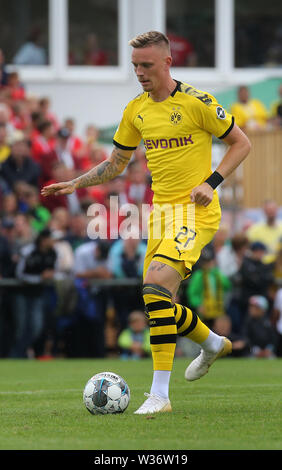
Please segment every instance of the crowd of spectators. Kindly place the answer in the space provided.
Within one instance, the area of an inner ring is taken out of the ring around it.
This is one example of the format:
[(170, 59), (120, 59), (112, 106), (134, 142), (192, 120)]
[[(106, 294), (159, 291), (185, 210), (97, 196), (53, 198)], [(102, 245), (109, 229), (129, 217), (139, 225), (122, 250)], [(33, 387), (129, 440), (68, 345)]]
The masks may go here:
[[(34, 358), (47, 359), (55, 357), (101, 357), (120, 353), (127, 358), (143, 357), (149, 354), (147, 325), (142, 320), (143, 304), (141, 292), (142, 267), (146, 249), (146, 239), (140, 230), (141, 220), (135, 220), (128, 237), (121, 236), (127, 214), (118, 215), (111, 205), (111, 197), (118, 197), (119, 205), (132, 204), (140, 208), (144, 205), (151, 206), (152, 198), (150, 179), (143, 147), (138, 148), (124, 173), (108, 184), (79, 190), (73, 195), (43, 198), (40, 191), (43, 185), (76, 177), (107, 158), (109, 152), (99, 141), (99, 130), (90, 122), (85, 131), (85, 135), (77, 135), (74, 117), (67, 117), (61, 122), (54, 113), (49, 99), (28, 94), (17, 72), (9, 74), (1, 69), (0, 104), (0, 357)], [(259, 224), (254, 225), (244, 232), (232, 234), (220, 228), (212, 244), (205, 249), (190, 279), (183, 285), (180, 293), (181, 301), (196, 311), (204, 321), (216, 331), (232, 338), (235, 356), (273, 357), (282, 355), (282, 224), (278, 219), (278, 208), (275, 201), (267, 201), (264, 206), (264, 216)], [(90, 220), (89, 209), (95, 202), (106, 209), (99, 215), (99, 226), (105, 226), (104, 237), (95, 239), (89, 236)], [(180, 342), (177, 351), (178, 356), (187, 353)], [(132, 283), (121, 282), (130, 278)]]

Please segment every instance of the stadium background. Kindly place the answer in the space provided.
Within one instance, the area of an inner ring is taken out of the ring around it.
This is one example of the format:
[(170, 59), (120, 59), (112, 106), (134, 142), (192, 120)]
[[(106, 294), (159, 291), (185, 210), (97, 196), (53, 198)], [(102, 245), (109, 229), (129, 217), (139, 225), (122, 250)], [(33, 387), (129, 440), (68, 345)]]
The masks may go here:
[[(272, 103), (279, 98), (277, 89), (282, 81), (281, 62), (282, 8), (277, 1), (271, 0), (266, 4), (261, 0), (152, 0), (80, 0), (39, 0), (32, 0), (10, 1), (0, 0), (0, 47), (5, 57), (5, 69), (8, 74), (16, 71), (27, 97), (47, 97), (50, 101), (50, 111), (56, 118), (60, 129), (67, 117), (75, 121), (75, 133), (84, 140), (87, 126), (92, 125), (99, 130), (99, 143), (106, 154), (110, 151), (112, 136), (127, 102), (140, 91), (131, 66), (128, 40), (140, 33), (153, 29), (176, 35), (175, 43), (185, 37), (186, 57), (180, 56), (178, 65), (172, 68), (172, 76), (215, 95), (220, 103), (229, 110), (237, 98), (238, 87), (243, 84), (247, 86), (252, 97), (261, 101), (270, 113)], [(139, 303), (132, 302), (125, 313), (121, 304), (124, 296), (123, 286), (131, 286), (131, 297), (137, 299), (140, 279), (133, 276), (129, 282), (124, 276), (110, 275), (107, 280), (95, 279), (89, 292), (95, 296), (96, 308), (107, 315), (103, 321), (88, 328), (96, 314), (89, 312), (87, 321), (77, 329), (77, 313), (75, 307), (72, 311), (73, 324), (66, 315), (56, 316), (56, 296), (48, 286), (44, 314), (45, 325), (34, 354), (49, 356), (59, 354), (71, 356), (118, 354), (114, 341), (118, 332), (125, 327), (130, 308), (142, 308)], [(278, 219), (281, 213), (282, 195), (280, 180), (281, 170), (280, 152), (282, 140), (281, 130), (268, 119), (264, 129), (247, 129), (254, 148), (248, 160), (219, 190), (223, 209), (223, 223), (216, 242), (228, 245), (233, 235), (246, 230), (250, 225), (263, 220), (262, 206), (266, 199), (273, 199), (278, 205)], [(11, 301), (17, 280), (16, 275), (8, 276), (2, 272), (1, 345), (1, 357), (9, 356), (14, 333), (14, 305)], [(22, 64), (17, 54), (31, 32), (40, 42), (41, 58), (35, 63)], [(273, 319), (274, 298), (280, 286), (281, 276), (276, 273), (267, 287), (265, 294), (269, 301), (268, 319), (276, 333), (276, 323)], [(213, 148), (214, 167), (223, 154), (224, 146), (215, 140)], [(1, 235), (8, 239), (9, 221), (1, 210)], [(106, 307), (103, 303), (112, 285), (116, 285), (117, 298)], [(107, 330), (105, 344), (92, 348), (88, 345), (96, 340)], [(120, 310), (119, 322), (115, 323), (115, 310)], [(259, 275), (258, 286), (267, 282)], [(266, 267), (273, 270), (274, 257)], [(106, 286), (99, 297), (100, 284)], [(54, 335), (58, 349), (54, 352)], [(183, 295), (187, 303), (186, 290)], [(81, 344), (88, 344), (84, 350)], [(257, 294), (262, 292), (257, 286)], [(60, 340), (63, 345), (60, 351)]]

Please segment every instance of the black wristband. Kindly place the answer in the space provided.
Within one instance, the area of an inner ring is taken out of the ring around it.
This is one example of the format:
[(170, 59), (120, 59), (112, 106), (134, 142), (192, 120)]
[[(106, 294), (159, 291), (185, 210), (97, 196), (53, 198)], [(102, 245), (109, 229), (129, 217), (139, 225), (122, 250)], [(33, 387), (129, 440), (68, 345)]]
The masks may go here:
[(216, 189), (216, 187), (225, 179), (216, 171), (215, 171), (204, 181), (207, 183), (214, 189)]

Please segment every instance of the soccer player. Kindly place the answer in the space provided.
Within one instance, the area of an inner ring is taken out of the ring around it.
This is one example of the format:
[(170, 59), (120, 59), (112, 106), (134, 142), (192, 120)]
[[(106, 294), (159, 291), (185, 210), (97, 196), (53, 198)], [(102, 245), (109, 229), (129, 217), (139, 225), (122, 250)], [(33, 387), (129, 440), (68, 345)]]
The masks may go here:
[[(169, 40), (161, 32), (151, 31), (133, 38), (129, 43), (132, 47), (132, 63), (138, 80), (144, 92), (128, 103), (113, 140), (114, 146), (111, 156), (105, 161), (74, 180), (51, 185), (42, 189), (43, 196), (69, 194), (79, 188), (105, 183), (123, 172), (133, 152), (143, 138), (149, 169), (152, 175), (153, 203), (154, 207), (149, 220), (149, 232), (147, 250), (144, 262), (144, 277), (143, 296), (150, 327), (150, 339), (153, 362), (153, 377), (150, 394), (135, 414), (145, 414), (171, 411), (169, 396), (169, 384), (175, 351), (177, 334), (184, 336), (201, 345), (201, 354), (189, 364), (185, 372), (185, 378), (189, 381), (198, 379), (208, 372), (210, 366), (217, 358), (231, 352), (232, 346), (228, 339), (213, 333), (190, 308), (175, 303), (176, 295), (182, 280), (188, 277), (204, 246), (211, 241), (219, 226), (221, 211), (216, 188), (244, 159), (250, 151), (250, 141), (234, 122), (233, 117), (226, 112), (210, 94), (197, 90), (188, 84), (179, 82), (171, 77), (170, 70), (172, 63)], [(223, 140), (229, 147), (215, 172), (211, 171), (212, 134)]]

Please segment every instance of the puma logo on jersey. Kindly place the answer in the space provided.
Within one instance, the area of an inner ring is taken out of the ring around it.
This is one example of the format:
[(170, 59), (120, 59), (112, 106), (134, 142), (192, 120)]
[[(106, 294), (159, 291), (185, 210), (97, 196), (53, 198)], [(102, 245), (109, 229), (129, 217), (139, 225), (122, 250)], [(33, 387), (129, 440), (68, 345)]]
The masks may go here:
[(142, 122), (143, 124), (143, 118), (140, 114), (136, 117), (139, 118)]

